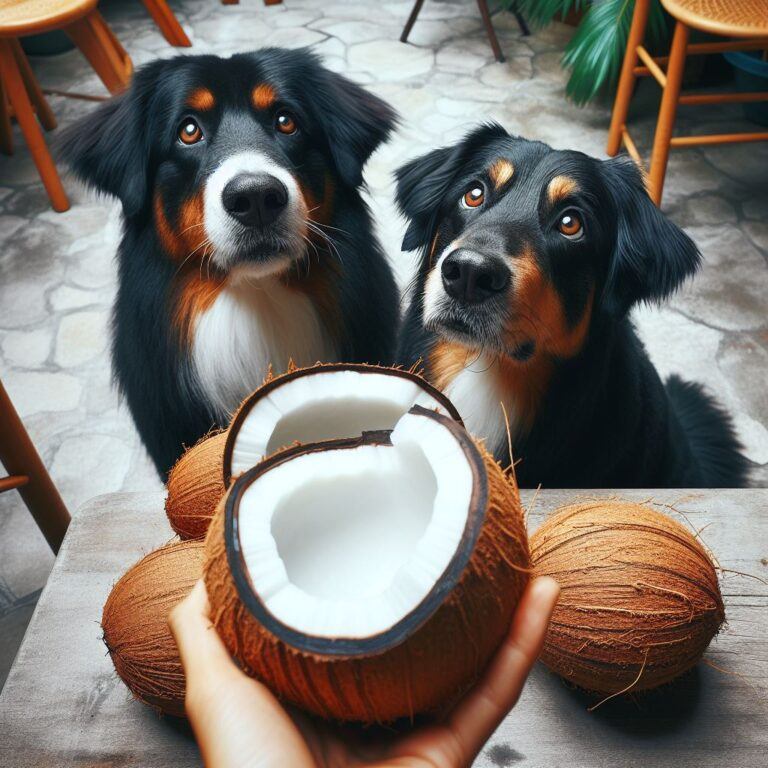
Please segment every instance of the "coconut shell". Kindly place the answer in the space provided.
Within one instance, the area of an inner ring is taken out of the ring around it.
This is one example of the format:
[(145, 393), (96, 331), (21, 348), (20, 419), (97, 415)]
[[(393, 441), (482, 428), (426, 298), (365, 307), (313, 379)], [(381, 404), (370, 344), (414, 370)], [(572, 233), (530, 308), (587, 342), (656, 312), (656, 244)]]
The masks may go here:
[(161, 713), (180, 717), (184, 716), (185, 679), (177, 647), (168, 625), (168, 617), (173, 608), (190, 593), (194, 585), (201, 578), (204, 556), (204, 541), (173, 542), (149, 554), (130, 569), (115, 585), (105, 605), (102, 618), (103, 638), (118, 674), (136, 698)]
[(600, 500), (571, 505), (556, 512), (531, 536), (531, 553), (536, 576), (547, 575), (557, 579), (562, 591), (552, 619), (541, 658), (547, 667), (581, 688), (603, 694), (650, 689), (667, 683), (695, 665), (726, 618), (716, 572), (706, 549), (684, 526), (648, 506), (620, 501)]
[(226, 432), (220, 432), (204, 437), (184, 453), (171, 470), (168, 477), (165, 510), (172, 528), (183, 539), (204, 538), (213, 512), (225, 492), (223, 464), (224, 448), (227, 436)]
[(413, 370), (364, 364), (319, 363), (305, 368), (297, 368), (291, 363), (285, 373), (275, 376), (270, 372), (259, 387), (241, 403), (226, 430), (206, 436), (184, 453), (169, 473), (165, 509), (172, 528), (183, 539), (204, 538), (211, 519), (231, 480), (231, 456), (235, 439), (242, 422), (261, 399), (289, 381), (322, 371), (330, 373), (345, 371), (388, 373), (417, 382), (424, 391), (438, 401), (454, 420), (461, 422), (458, 412), (448, 398)]
[(280, 639), (259, 622), (241, 600), (228, 563), (225, 530), (226, 497), (218, 508), (206, 540), (205, 580), (212, 610), (212, 619), (225, 644), (246, 671), (267, 685), (280, 699), (324, 718), (341, 721), (386, 722), (436, 710), (453, 702), (475, 682), (506, 635), (517, 604), (529, 578), (529, 554), (524, 519), (516, 485), (481, 446), (481, 468), (487, 473), (488, 491), (484, 519), (474, 548), (454, 587), (429, 617), (401, 642), (380, 653), (364, 656), (322, 655), (299, 650)]

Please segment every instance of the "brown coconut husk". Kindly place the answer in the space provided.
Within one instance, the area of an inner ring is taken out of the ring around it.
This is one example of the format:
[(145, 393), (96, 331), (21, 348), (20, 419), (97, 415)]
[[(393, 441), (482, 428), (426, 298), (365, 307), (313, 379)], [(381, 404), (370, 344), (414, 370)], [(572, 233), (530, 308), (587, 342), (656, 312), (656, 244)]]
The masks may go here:
[(103, 638), (118, 674), (136, 698), (163, 714), (184, 717), (185, 678), (177, 647), (168, 625), (168, 617), (173, 608), (187, 596), (201, 576), (204, 557), (204, 541), (173, 542), (147, 555), (135, 565), (115, 584), (104, 607), (102, 619)]
[[(383, 723), (441, 709), (462, 695), (478, 678), (507, 633), (515, 608), (529, 579), (530, 563), (526, 531), (517, 486), (483, 447), (479, 446), (489, 490), (484, 522), (470, 559), (455, 585), (437, 609), (401, 643), (376, 655), (347, 657), (320, 655), (297, 650), (267, 630), (242, 602), (228, 564), (225, 530), (227, 497), (221, 502), (207, 535), (204, 575), (212, 610), (212, 620), (227, 647), (248, 674), (262, 681), (282, 700), (329, 720)], [(309, 446), (284, 452), (308, 450)], [(235, 484), (228, 493), (238, 490)]]
[(227, 436), (224, 430), (204, 437), (182, 455), (169, 473), (165, 508), (171, 527), (183, 539), (193, 539), (204, 538), (214, 510), (226, 491), (223, 466), (224, 448)]
[(367, 364), (321, 363), (302, 368), (296, 367), (291, 361), (285, 373), (274, 375), (270, 369), (262, 384), (240, 404), (226, 430), (208, 434), (185, 452), (170, 471), (167, 483), (166, 512), (172, 528), (183, 539), (204, 538), (211, 519), (232, 478), (230, 467), (235, 438), (242, 422), (261, 399), (290, 380), (318, 372), (348, 371), (375, 372), (393, 374), (417, 382), (421, 388), (441, 404), (454, 420), (461, 422), (458, 412), (448, 398), (432, 385), (414, 368), (387, 367)]
[(705, 548), (684, 526), (648, 506), (624, 501), (600, 500), (565, 506), (544, 522), (531, 538), (531, 551), (535, 575), (551, 575), (561, 585), (561, 595), (554, 612), (541, 657), (547, 667), (584, 690), (612, 695), (620, 692), (648, 690), (669, 682), (695, 665), (724, 621), (724, 608), (715, 568)]

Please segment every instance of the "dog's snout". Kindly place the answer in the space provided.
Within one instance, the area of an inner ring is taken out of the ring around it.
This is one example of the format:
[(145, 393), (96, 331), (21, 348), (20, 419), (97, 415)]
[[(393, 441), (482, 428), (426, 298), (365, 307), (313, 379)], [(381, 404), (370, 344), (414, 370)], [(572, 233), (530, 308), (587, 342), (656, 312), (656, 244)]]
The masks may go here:
[(475, 304), (480, 303), (495, 295), (504, 291), (510, 283), (511, 275), (507, 266), (499, 259), (482, 255), (471, 251), (457, 250), (444, 259), (441, 269), (443, 285), (449, 296), (464, 303)]
[(259, 174), (240, 174), (231, 179), (226, 185), (222, 193), (222, 202), (227, 213), (243, 225), (249, 227), (264, 227), (275, 221), (286, 208), (288, 201), (288, 192), (284, 184), (277, 177), (264, 173)]

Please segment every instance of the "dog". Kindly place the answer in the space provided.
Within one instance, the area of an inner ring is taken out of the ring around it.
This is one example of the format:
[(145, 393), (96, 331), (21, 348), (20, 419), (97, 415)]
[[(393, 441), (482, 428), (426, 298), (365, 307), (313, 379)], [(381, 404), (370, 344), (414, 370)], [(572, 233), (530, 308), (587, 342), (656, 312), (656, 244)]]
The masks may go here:
[(698, 269), (701, 256), (694, 242), (652, 204), (637, 166), (624, 158), (601, 161), (575, 151), (557, 151), (544, 144), (511, 136), (497, 123), (478, 127), (453, 146), (437, 149), (404, 165), (397, 172), (397, 203), (408, 222), (402, 249), (422, 252), (410, 304), (402, 327), (398, 359), (408, 366), (421, 360), (427, 376), (453, 400), (470, 432), (483, 439), (501, 462), (517, 461), (517, 479), (522, 486), (605, 488), (741, 486), (746, 482), (747, 467), (728, 415), (699, 386), (674, 376), (662, 383), (634, 330), (628, 313), (637, 303), (662, 301)]
[(143, 441), (159, 473), (164, 475), (187, 447), (215, 426), (225, 426), (242, 399), (261, 383), (267, 371), (322, 361), (390, 363), (395, 352), (399, 299), (392, 271), (375, 237), (370, 215), (360, 193), (364, 163), (396, 126), (396, 114), (388, 104), (324, 66), (316, 56), (304, 50), (264, 49), (226, 59), (208, 55), (179, 57), (150, 63), (136, 72), (130, 90), (98, 108), (66, 132), (58, 150), (81, 181), (122, 201), (123, 235), (118, 253), (119, 283), (113, 318), (113, 371)]

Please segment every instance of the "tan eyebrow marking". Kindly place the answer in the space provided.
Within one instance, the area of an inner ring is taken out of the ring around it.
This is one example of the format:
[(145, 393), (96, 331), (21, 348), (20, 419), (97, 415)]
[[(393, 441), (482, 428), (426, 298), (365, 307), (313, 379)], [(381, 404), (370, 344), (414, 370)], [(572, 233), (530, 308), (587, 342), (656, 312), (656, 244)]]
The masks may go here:
[(500, 158), (493, 163), (488, 172), (490, 178), (496, 190), (504, 186), (512, 177), (514, 173), (514, 166), (508, 159)]
[(577, 191), (578, 186), (575, 180), (566, 176), (561, 175), (553, 178), (550, 182), (547, 189), (547, 196), (550, 204), (554, 204), (562, 200)]
[(253, 104), (257, 109), (265, 109), (271, 107), (275, 102), (277, 98), (277, 94), (273, 86), (263, 83), (256, 86), (253, 90), (251, 95)]
[(190, 108), (200, 111), (204, 111), (212, 109), (215, 105), (215, 95), (207, 88), (201, 87), (192, 91), (188, 97), (186, 103)]

